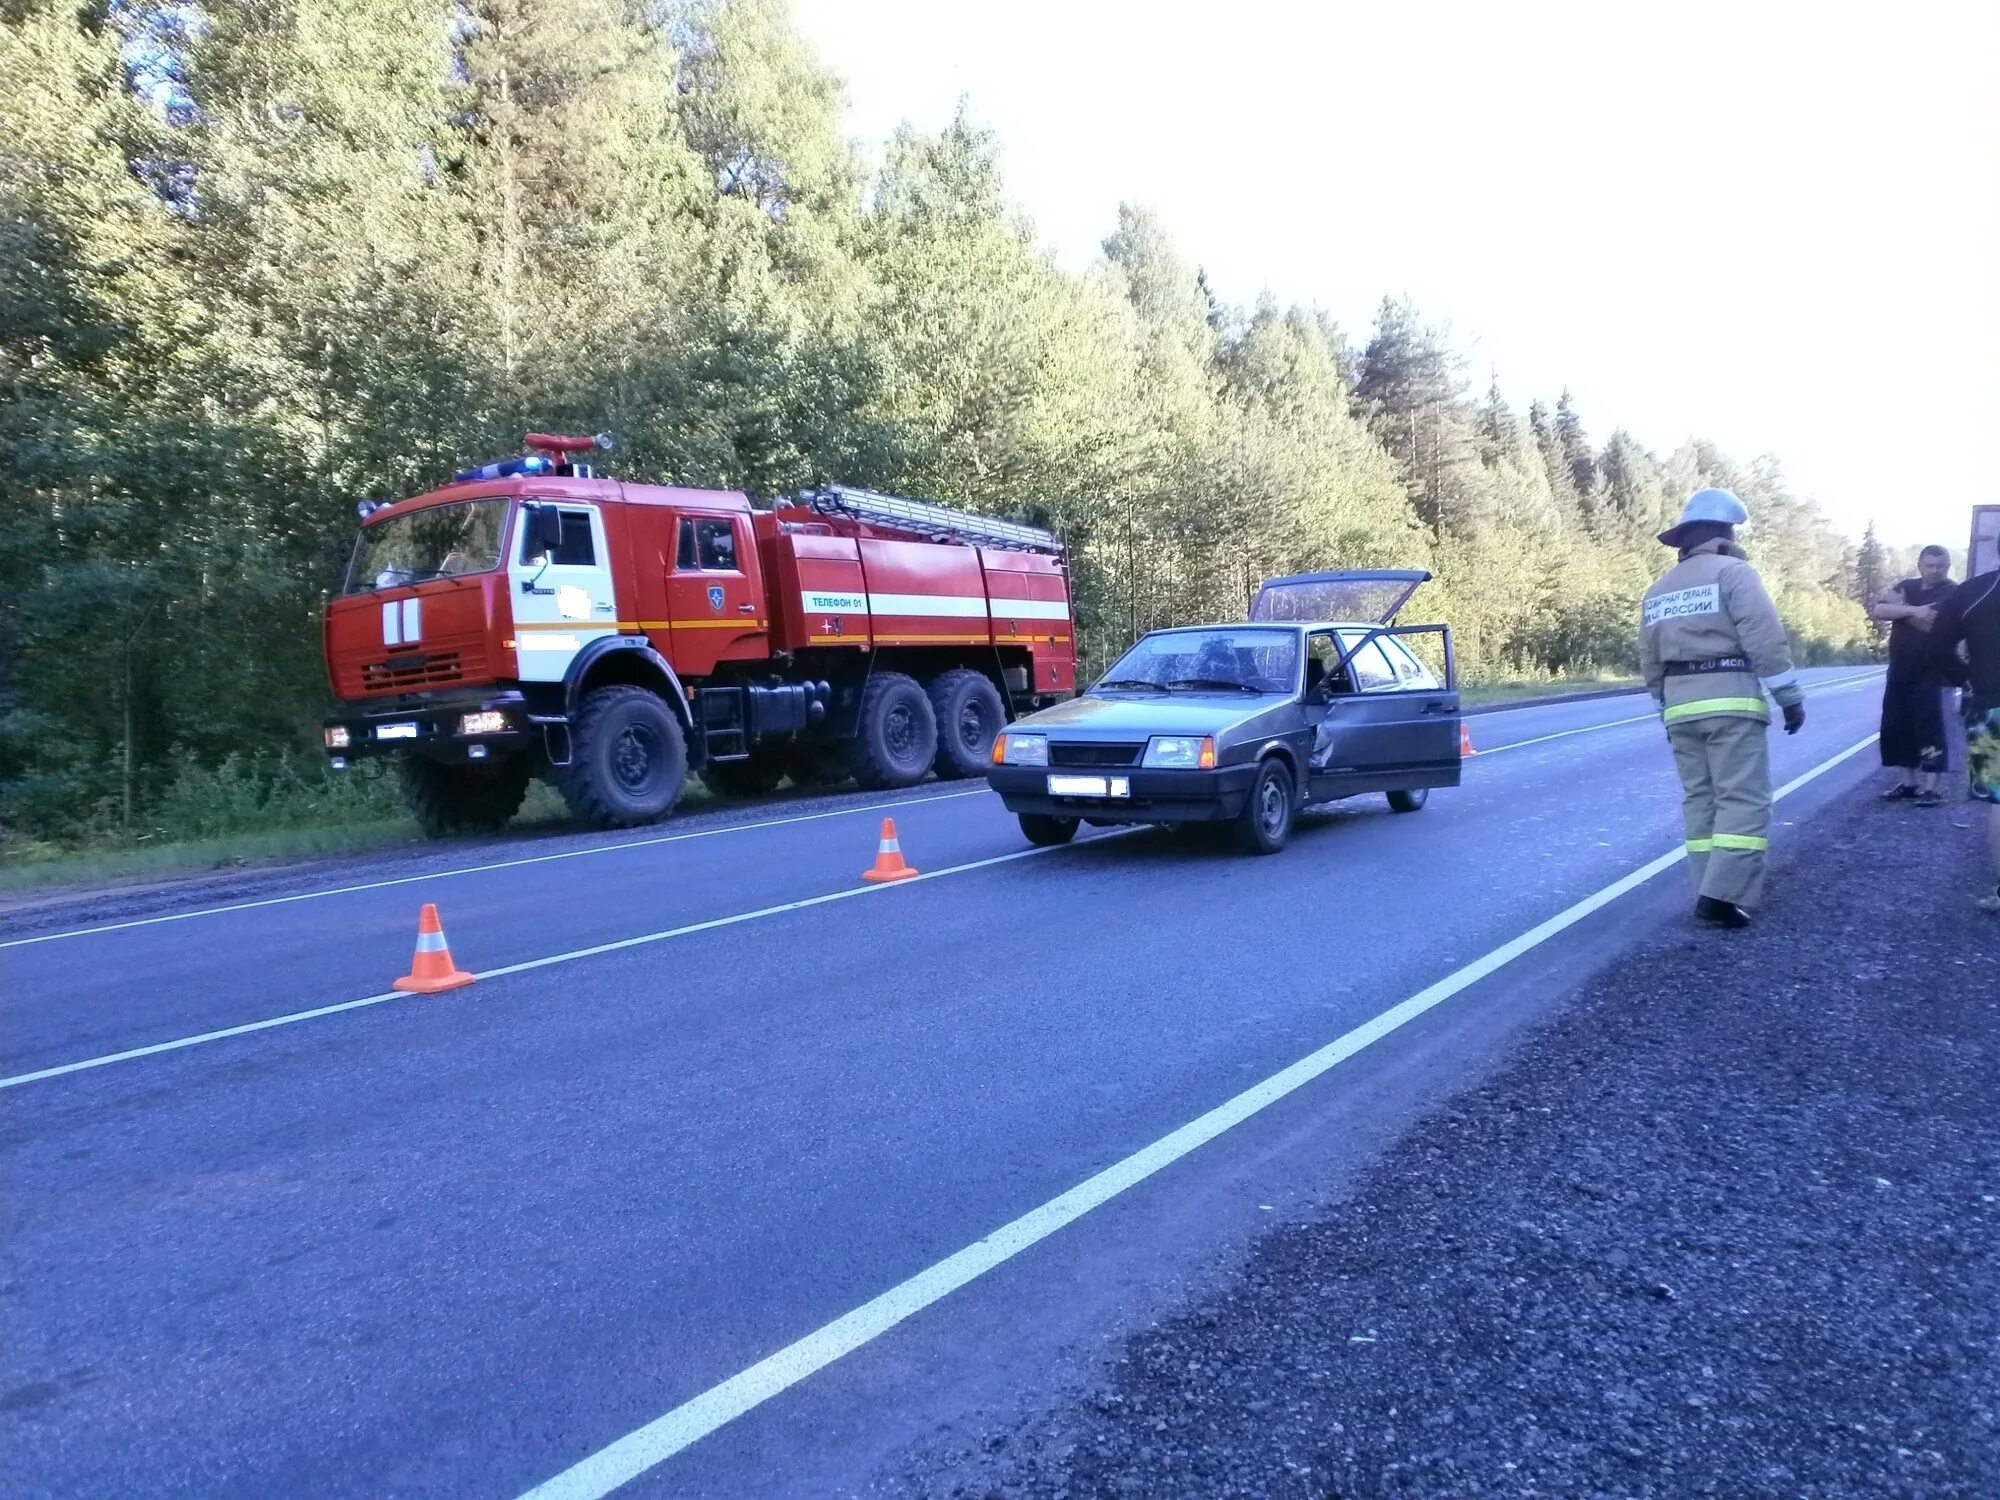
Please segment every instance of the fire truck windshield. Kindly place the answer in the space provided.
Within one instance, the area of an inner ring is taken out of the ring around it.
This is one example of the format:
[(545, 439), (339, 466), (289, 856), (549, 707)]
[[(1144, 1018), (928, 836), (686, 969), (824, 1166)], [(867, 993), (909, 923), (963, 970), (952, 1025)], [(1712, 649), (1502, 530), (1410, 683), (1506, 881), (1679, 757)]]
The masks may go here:
[(508, 500), (497, 498), (447, 503), (384, 517), (362, 527), (343, 590), (350, 595), (403, 586), (428, 579), (486, 572), (499, 566)]

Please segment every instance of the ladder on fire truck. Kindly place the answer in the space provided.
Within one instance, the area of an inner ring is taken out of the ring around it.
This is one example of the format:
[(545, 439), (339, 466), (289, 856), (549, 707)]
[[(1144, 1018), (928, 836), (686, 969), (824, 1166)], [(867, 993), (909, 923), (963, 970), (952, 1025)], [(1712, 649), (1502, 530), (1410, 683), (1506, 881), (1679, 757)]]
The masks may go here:
[(928, 503), (840, 485), (832, 485), (799, 493), (793, 504), (824, 514), (843, 515), (862, 523), (879, 525), (918, 535), (928, 540), (1059, 555), (1063, 549), (1056, 535), (1046, 530)]

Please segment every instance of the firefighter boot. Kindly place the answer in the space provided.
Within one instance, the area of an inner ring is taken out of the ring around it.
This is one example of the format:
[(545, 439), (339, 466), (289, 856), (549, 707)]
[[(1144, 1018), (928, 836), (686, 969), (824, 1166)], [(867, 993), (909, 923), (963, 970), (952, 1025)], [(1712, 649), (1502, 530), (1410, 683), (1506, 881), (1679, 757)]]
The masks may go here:
[(1744, 928), (1750, 926), (1750, 917), (1742, 908), (1730, 902), (1704, 895), (1697, 898), (1695, 913), (1699, 920), (1710, 925), (1726, 928)]

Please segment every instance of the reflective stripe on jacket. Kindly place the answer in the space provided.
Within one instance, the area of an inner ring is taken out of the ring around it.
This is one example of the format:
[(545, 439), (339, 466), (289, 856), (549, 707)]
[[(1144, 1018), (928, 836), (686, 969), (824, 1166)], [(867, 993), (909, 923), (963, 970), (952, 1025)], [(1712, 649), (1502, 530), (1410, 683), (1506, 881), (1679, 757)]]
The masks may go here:
[[(1721, 715), (1752, 717), (1768, 721), (1767, 691), (1783, 706), (1803, 701), (1783, 624), (1758, 575), (1733, 545), (1718, 539), (1696, 548), (1647, 590), (1642, 605), (1640, 656), (1643, 676), (1667, 723)], [(1669, 675), (1667, 662), (1695, 662), (1724, 657), (1747, 658), (1750, 668)]]

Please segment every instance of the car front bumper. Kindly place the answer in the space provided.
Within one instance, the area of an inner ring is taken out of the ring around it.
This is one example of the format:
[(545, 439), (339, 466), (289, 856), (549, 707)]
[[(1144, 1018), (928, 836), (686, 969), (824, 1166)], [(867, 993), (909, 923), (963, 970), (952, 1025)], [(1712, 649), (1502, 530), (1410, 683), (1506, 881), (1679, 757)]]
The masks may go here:
[[(343, 769), (351, 759), (401, 752), (414, 753), (447, 763), (466, 763), (542, 744), (541, 720), (532, 718), (519, 691), (498, 692), (388, 705), (332, 716), (323, 721), (323, 749), (334, 769)], [(460, 720), (467, 714), (496, 711), (506, 716), (505, 730), (473, 735), (459, 734)], [(326, 730), (345, 729), (348, 743), (344, 746), (326, 744)]]
[(1150, 770), (1135, 768), (1052, 768), (1056, 775), (1097, 775), (1128, 780), (1128, 797), (1051, 796), (1048, 786), (1051, 767), (994, 766), (989, 769), (988, 781), (1011, 813), (1085, 819), (1094, 823), (1171, 823), (1232, 820), (1241, 813), (1256, 777), (1258, 766), (1246, 764), (1206, 771)]

